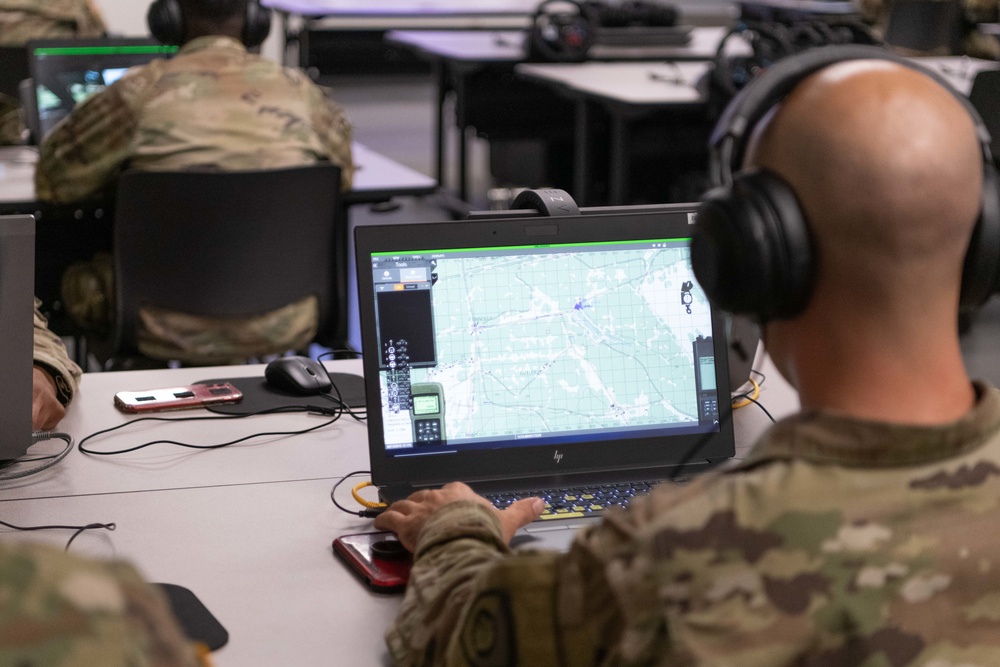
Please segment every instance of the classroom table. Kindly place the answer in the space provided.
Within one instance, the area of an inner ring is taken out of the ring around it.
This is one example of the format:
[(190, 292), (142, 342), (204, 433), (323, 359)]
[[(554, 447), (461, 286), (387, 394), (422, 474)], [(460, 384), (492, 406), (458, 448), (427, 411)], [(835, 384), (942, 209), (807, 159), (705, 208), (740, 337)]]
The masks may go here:
[[(263, 4), (274, 9), (279, 19), (280, 33), (283, 38), (282, 53), (286, 63), (306, 67), (311, 65), (307, 53), (303, 53), (305, 37), (312, 33), (329, 33), (339, 36), (344, 44), (353, 39), (354, 48), (364, 52), (366, 45), (371, 51), (371, 44), (364, 41), (358, 42), (358, 35), (380, 38), (386, 31), (398, 29), (441, 30), (477, 30), (526, 29), (538, 4), (537, 0), (430, 0), (382, 0), (364, 3), (353, 0), (263, 0)], [(378, 63), (382, 54), (370, 53), (372, 60)]]
[[(433, 193), (437, 188), (437, 180), (390, 159), (359, 142), (353, 142), (352, 149), (356, 170), (353, 187), (344, 194), (344, 205), (375, 203), (388, 200), (395, 196), (420, 196)], [(33, 212), (36, 205), (34, 173), (38, 157), (37, 148), (24, 146), (0, 147), (0, 214)]]
[[(336, 510), (329, 497), (332, 486), (345, 473), (368, 468), (365, 426), (346, 417), (309, 435), (265, 438), (227, 448), (200, 452), (161, 445), (114, 457), (93, 457), (75, 451), (51, 470), (0, 488), (0, 519), (19, 524), (115, 522), (116, 531), (87, 531), (72, 544), (71, 552), (95, 557), (125, 559), (134, 562), (149, 580), (181, 585), (191, 589), (229, 631), (229, 643), (212, 656), (216, 667), (272, 667), (276, 665), (349, 665), (360, 667), (388, 664), (381, 636), (395, 615), (401, 597), (371, 593), (332, 553), (331, 542), (337, 535), (371, 531), (371, 522)], [(115, 391), (181, 385), (204, 379), (263, 376), (263, 365), (85, 374), (78, 394), (59, 428), (78, 437), (131, 420), (112, 406)], [(209, 444), (258, 431), (309, 427), (326, 419), (319, 415), (285, 414), (238, 420), (153, 425), (139, 424), (87, 444), (103, 451), (135, 445), (160, 436)], [(759, 400), (778, 418), (797, 409), (797, 397), (762, 353), (759, 367), (767, 376)], [(751, 405), (734, 414), (738, 458), (745, 456), (750, 444), (770, 424), (762, 412)], [(64, 546), (68, 531), (18, 533), (2, 529), (3, 539), (34, 540)], [(325, 362), (331, 371), (361, 373), (359, 361)], [(33, 446), (32, 454), (51, 453), (61, 441), (50, 441)], [(349, 489), (342, 488), (341, 503), (351, 505)]]
[[(613, 205), (628, 203), (631, 166), (630, 154), (633, 146), (641, 144), (650, 149), (648, 137), (636, 137), (639, 123), (655, 121), (668, 140), (660, 142), (664, 152), (677, 150), (679, 143), (685, 140), (686, 125), (671, 134), (671, 114), (685, 110), (696, 113), (707, 112), (708, 90), (705, 80), (712, 65), (708, 63), (587, 62), (550, 64), (518, 64), (515, 69), (518, 75), (546, 84), (573, 101), (576, 106), (575, 148), (579, 167), (574, 175), (573, 197), (582, 205), (592, 205), (594, 160), (589, 155), (600, 151), (603, 137), (594, 128), (595, 108), (610, 117), (611, 125), (607, 163), (609, 203)], [(1000, 68), (1000, 63), (961, 56), (915, 58), (914, 60), (937, 72), (959, 92), (968, 95), (976, 75), (983, 70)], [(703, 140), (709, 127), (705, 124), (696, 139)]]
[[(455, 95), (456, 125), (458, 129), (458, 172), (457, 195), (462, 200), (468, 200), (468, 131), (479, 122), (471, 108), (507, 108), (522, 101), (511, 96), (520, 96), (525, 100), (520, 108), (528, 107), (545, 114), (544, 126), (538, 129), (538, 136), (544, 136), (561, 125), (569, 127), (574, 123), (572, 109), (561, 111), (560, 106), (565, 104), (556, 96), (547, 96), (536, 88), (525, 90), (526, 84), (509, 81), (514, 67), (527, 59), (526, 32), (522, 30), (492, 31), (435, 31), (396, 30), (386, 33), (386, 40), (409, 48), (431, 64), (436, 82), (435, 153), (435, 177), (444, 185), (448, 173), (446, 140), (447, 122), (447, 102), (451, 94)], [(689, 44), (682, 46), (622, 49), (595, 47), (593, 54), (594, 59), (621, 60), (711, 60), (728, 29), (720, 27), (696, 27), (691, 31)]]

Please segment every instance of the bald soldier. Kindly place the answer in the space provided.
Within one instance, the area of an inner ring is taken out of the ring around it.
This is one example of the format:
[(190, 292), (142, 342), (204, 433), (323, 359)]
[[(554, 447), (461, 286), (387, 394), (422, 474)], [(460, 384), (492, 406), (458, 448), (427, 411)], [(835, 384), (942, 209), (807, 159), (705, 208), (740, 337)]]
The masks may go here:
[[(155, 170), (251, 170), (302, 166), (326, 160), (342, 168), (342, 188), (349, 188), (352, 181), (351, 127), (342, 108), (298, 69), (285, 68), (248, 52), (241, 40), (247, 0), (180, 0), (184, 30), (183, 46), (175, 57), (131, 70), (120, 80), (75, 108), (42, 143), (36, 174), (37, 198), (54, 203), (73, 202), (107, 193), (124, 169)], [(315, 336), (318, 319), (318, 301), (312, 296), (250, 319), (219, 319), (147, 309), (140, 310), (139, 351), (149, 356), (198, 364), (225, 363), (258, 355), (305, 348)], [(110, 257), (100, 255), (94, 262), (71, 267), (63, 282), (63, 300), (71, 317), (89, 332), (107, 333), (113, 318), (113, 277)]]
[(392, 657), (401, 665), (737, 665), (745, 667), (864, 665), (987, 666), (1000, 662), (1000, 391), (969, 380), (960, 353), (956, 322), (963, 260), (980, 204), (983, 160), (971, 118), (954, 96), (924, 74), (890, 61), (858, 60), (829, 66), (803, 80), (763, 123), (744, 164), (785, 178), (801, 204), (817, 253), (814, 289), (799, 314), (764, 323), (766, 347), (781, 372), (798, 391), (803, 411), (774, 425), (737, 466), (698, 478), (682, 488), (665, 485), (578, 535), (568, 554), (511, 552), (506, 544), (516, 529), (537, 518), (542, 502), (530, 498), (499, 512), (461, 483), (421, 492), (393, 505), (374, 522), (391, 531), (416, 555), (407, 594), (387, 640)]

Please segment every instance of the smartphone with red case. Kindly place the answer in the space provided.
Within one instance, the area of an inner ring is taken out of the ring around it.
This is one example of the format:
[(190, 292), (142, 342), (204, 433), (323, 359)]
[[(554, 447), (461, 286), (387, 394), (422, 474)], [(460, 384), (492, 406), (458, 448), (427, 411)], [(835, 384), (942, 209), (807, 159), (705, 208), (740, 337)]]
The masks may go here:
[(244, 394), (229, 382), (214, 382), (207, 384), (201, 383), (185, 386), (164, 388), (141, 391), (122, 391), (115, 394), (114, 401), (117, 408), (128, 413), (139, 413), (196, 408), (218, 404), (235, 403), (242, 400)]
[(412, 564), (412, 556), (396, 539), (392, 532), (373, 532), (367, 533), (344, 535), (334, 539), (333, 550), (373, 591), (384, 593), (402, 592), (406, 586)]

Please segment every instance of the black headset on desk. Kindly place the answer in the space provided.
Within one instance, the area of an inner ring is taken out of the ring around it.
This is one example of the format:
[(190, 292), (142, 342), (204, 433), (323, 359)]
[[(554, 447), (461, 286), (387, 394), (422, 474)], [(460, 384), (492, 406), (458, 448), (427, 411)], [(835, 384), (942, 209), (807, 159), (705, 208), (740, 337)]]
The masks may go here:
[[(179, 0), (155, 0), (149, 8), (147, 15), (147, 23), (153, 37), (163, 44), (182, 44), (186, 35), (186, 30), (183, 12)], [(260, 46), (268, 35), (271, 26), (272, 10), (261, 5), (259, 0), (247, 0), (241, 39), (246, 48), (254, 48)]]
[(579, 62), (585, 60), (600, 28), (668, 27), (676, 25), (680, 13), (673, 5), (645, 0), (627, 0), (619, 4), (610, 4), (596, 0), (543, 0), (538, 6), (533, 17), (528, 37), (529, 57), (535, 60), (562, 62)]
[(891, 61), (928, 75), (953, 93), (973, 119), (983, 158), (983, 186), (980, 213), (964, 261), (960, 306), (963, 313), (972, 313), (1000, 288), (1000, 181), (991, 156), (989, 131), (967, 98), (958, 93), (938, 74), (878, 47), (851, 45), (815, 48), (778, 62), (739, 93), (720, 118), (710, 138), (712, 189), (703, 196), (692, 241), (691, 260), (697, 280), (713, 303), (732, 313), (752, 316), (760, 322), (797, 316), (805, 307), (813, 290), (816, 269), (815, 252), (805, 216), (791, 187), (774, 172), (741, 169), (753, 130), (769, 110), (808, 76), (832, 64), (851, 60), (870, 59)]

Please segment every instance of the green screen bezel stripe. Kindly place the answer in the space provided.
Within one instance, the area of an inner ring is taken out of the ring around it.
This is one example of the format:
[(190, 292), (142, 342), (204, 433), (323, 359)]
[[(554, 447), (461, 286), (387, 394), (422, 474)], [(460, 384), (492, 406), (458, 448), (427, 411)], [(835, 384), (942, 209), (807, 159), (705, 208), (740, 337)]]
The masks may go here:
[(174, 53), (178, 50), (176, 46), (153, 45), (145, 46), (138, 45), (134, 46), (83, 47), (40, 47), (33, 50), (36, 56), (96, 55), (120, 55)]
[(374, 258), (399, 255), (421, 255), (472, 252), (488, 252), (508, 250), (526, 250), (552, 248), (557, 249), (580, 247), (599, 247), (617, 245), (633, 245), (655, 243), (667, 243), (690, 242), (692, 237), (680, 237), (676, 238), (631, 240), (621, 241), (589, 242), (558, 244), (546, 244), (511, 246), (477, 247), (443, 249), (421, 250), (407, 250), (374, 252), (370, 255)]

